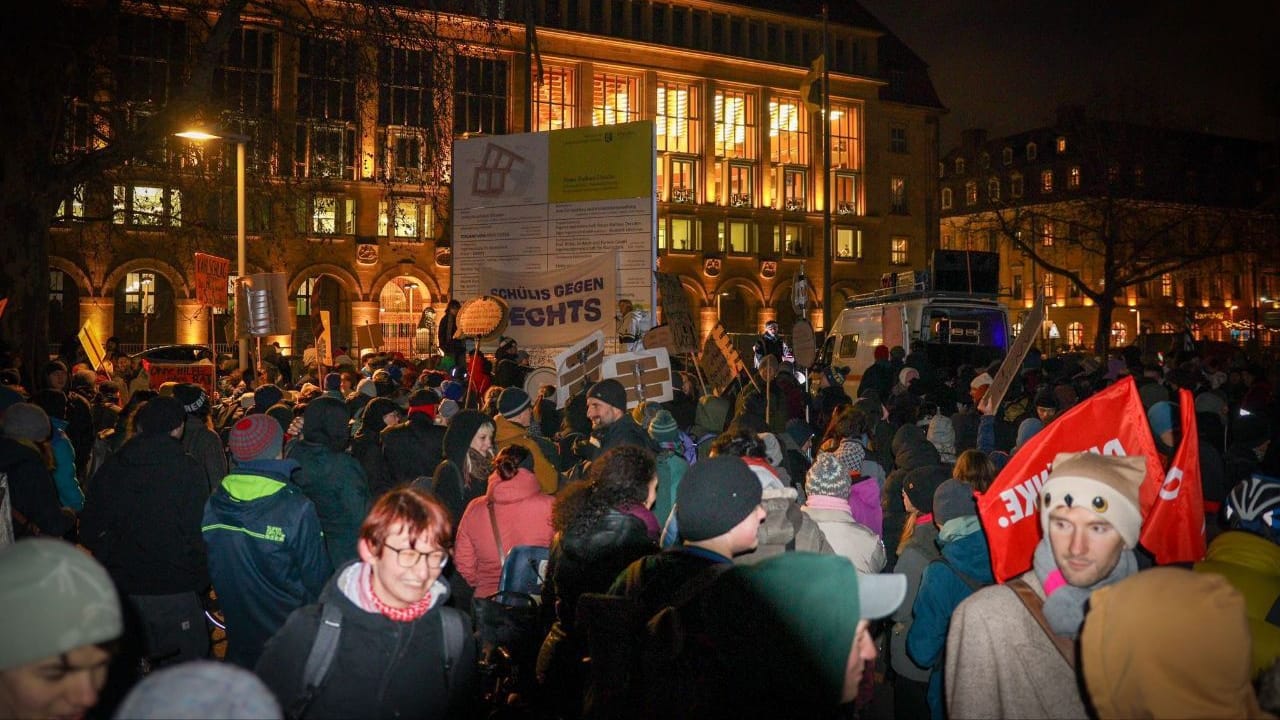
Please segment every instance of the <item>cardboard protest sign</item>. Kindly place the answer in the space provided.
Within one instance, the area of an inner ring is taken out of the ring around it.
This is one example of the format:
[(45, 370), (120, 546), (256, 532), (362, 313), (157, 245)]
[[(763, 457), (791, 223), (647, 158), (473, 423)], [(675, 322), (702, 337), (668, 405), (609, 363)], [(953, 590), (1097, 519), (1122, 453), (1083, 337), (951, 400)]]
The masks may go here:
[(383, 338), (381, 326), (377, 324), (367, 324), (357, 327), (357, 338), (358, 344), (361, 349), (367, 349), (380, 350), (383, 344)]
[(991, 398), (992, 407), (998, 408), (1012, 381), (1019, 372), (1023, 361), (1041, 330), (1045, 314), (1044, 296), (1040, 294), (1037, 299), (1030, 314), (1024, 320), (1021, 332), (1012, 344), (994, 378), (986, 396)]
[(216, 388), (215, 375), (216, 367), (213, 363), (206, 361), (194, 363), (165, 363), (145, 361), (144, 365), (149, 377), (149, 384), (152, 389), (159, 389), (165, 382), (192, 383), (200, 386), (212, 397)]
[(1148, 481), (1154, 477), (1159, 484), (1165, 476), (1133, 378), (1129, 377), (1103, 390), (1067, 411), (1044, 428), (1014, 454), (988, 490), (978, 498), (979, 513), (991, 552), (992, 568), (997, 581), (1003, 582), (1028, 570), (1041, 533), (1038, 508), (1040, 491), (1049, 474), (1054, 457), (1059, 453), (1087, 451), (1116, 456), (1140, 455), (1146, 459)]
[(334, 365), (331, 323), (331, 313), (327, 310), (319, 310), (317, 313), (315, 326), (313, 327), (317, 354), (317, 361), (320, 365), (329, 367)]
[(573, 344), (555, 356), (557, 379), (556, 403), (558, 408), (563, 408), (572, 396), (582, 391), (587, 384), (600, 379), (600, 370), (604, 355), (605, 341), (604, 332), (595, 331), (583, 339)]
[(494, 296), (487, 295), (466, 301), (461, 306), (456, 317), (458, 335), (481, 340), (491, 339), (502, 334), (508, 325), (509, 309), (506, 301)]
[[(664, 345), (673, 353), (680, 354), (697, 352), (700, 343), (691, 311), (678, 275), (667, 273), (654, 272), (662, 310), (664, 324), (670, 327), (672, 338), (670, 342)], [(646, 342), (644, 347), (654, 347)]]
[(570, 267), (536, 272), (482, 266), (479, 275), (480, 288), (490, 296), (500, 298), (508, 307), (508, 324), (503, 334), (516, 339), (522, 347), (552, 347), (564, 345), (596, 330), (608, 333), (612, 328), (612, 310), (616, 302), (616, 287), (618, 271), (616, 253), (601, 253)]
[(228, 296), (227, 289), (230, 270), (230, 263), (229, 259), (202, 253), (195, 253), (194, 265), (195, 269), (195, 286), (197, 300), (204, 306), (224, 310), (228, 307)]
[(673, 399), (673, 385), (669, 354), (665, 348), (658, 348), (606, 356), (602, 365), (602, 378), (616, 378), (627, 390), (627, 409), (633, 408), (642, 401), (647, 402), (667, 402)]
[(1200, 471), (1198, 432), (1192, 392), (1184, 388), (1179, 391), (1179, 399), (1182, 439), (1166, 473), (1158, 476), (1148, 475), (1140, 490), (1140, 500), (1144, 519), (1140, 540), (1141, 544), (1151, 552), (1159, 564), (1200, 561), (1204, 557), (1206, 549), (1203, 490)]
[(674, 337), (670, 326), (665, 324), (654, 327), (643, 334), (641, 344), (644, 348), (649, 349), (663, 348), (671, 352)]
[(106, 359), (106, 354), (104, 348), (92, 334), (89, 330), (88, 323), (81, 328), (78, 334), (78, 338), (92, 367), (96, 371), (101, 370)]
[(717, 323), (703, 345), (703, 350), (699, 359), (699, 366), (703, 369), (707, 384), (721, 391), (730, 384), (739, 373), (745, 370), (745, 366), (738, 352), (727, 335), (723, 326)]
[(797, 367), (806, 368), (812, 366), (816, 356), (817, 346), (815, 335), (811, 325), (807, 320), (801, 319), (796, 321), (792, 328), (792, 341), (794, 360)]

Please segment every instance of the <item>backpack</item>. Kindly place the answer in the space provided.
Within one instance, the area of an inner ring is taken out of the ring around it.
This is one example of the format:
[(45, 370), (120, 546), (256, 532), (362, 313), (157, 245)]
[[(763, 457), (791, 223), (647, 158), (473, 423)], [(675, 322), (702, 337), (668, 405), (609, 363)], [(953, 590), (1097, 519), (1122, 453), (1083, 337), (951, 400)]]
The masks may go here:
[(690, 435), (683, 431), (679, 431), (679, 435), (681, 454), (690, 466), (696, 463), (698, 459), (698, 447)]
[[(339, 608), (332, 604), (320, 604), (320, 622), (303, 670), (303, 692), (289, 707), (286, 717), (292, 720), (298, 720), (304, 717), (309, 707), (322, 688), (336, 654), (341, 633), (342, 614)], [(442, 665), (446, 689), (453, 687), (454, 663), (461, 655), (467, 631), (462, 613), (454, 608), (441, 605), (439, 609), (443, 632)]]

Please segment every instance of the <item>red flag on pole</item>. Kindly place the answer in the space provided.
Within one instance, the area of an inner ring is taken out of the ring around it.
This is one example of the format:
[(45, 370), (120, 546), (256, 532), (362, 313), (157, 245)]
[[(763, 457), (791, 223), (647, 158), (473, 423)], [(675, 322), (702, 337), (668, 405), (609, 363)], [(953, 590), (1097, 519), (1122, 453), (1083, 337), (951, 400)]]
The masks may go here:
[(1127, 377), (1067, 411), (1039, 432), (1012, 457), (988, 491), (978, 498), (979, 514), (988, 539), (994, 575), (1000, 583), (1031, 568), (1033, 552), (1041, 534), (1038, 512), (1038, 494), (1049, 473), (1053, 458), (1059, 453), (1089, 451), (1116, 456), (1142, 455), (1147, 460), (1147, 484), (1154, 478), (1158, 487), (1164, 474), (1146, 416), (1133, 379)]
[(1204, 503), (1193, 393), (1181, 388), (1179, 398), (1182, 439), (1166, 473), (1153, 478), (1149, 473), (1140, 490), (1140, 498), (1144, 519), (1140, 541), (1154, 556), (1158, 564), (1199, 561), (1206, 552)]

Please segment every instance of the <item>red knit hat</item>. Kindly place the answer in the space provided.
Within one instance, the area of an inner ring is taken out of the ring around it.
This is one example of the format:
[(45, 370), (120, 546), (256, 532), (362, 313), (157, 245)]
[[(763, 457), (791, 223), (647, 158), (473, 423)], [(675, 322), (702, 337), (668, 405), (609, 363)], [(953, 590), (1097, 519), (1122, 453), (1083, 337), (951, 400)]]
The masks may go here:
[(247, 415), (234, 425), (229, 435), (228, 445), (233, 458), (238, 462), (245, 462), (263, 459), (276, 459), (280, 456), (283, 438), (283, 433), (279, 423), (269, 415), (263, 414)]

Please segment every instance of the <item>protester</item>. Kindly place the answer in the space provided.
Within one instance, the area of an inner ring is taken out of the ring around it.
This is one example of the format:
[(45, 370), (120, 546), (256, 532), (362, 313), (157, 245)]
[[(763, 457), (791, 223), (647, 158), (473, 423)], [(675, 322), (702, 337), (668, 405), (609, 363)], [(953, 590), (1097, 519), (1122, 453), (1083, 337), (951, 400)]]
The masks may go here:
[(1249, 634), (1244, 598), (1223, 577), (1169, 566), (1143, 572), (1092, 593), (1080, 640), (1080, 666), (1091, 707), (1101, 720), (1144, 718), (1273, 718), (1261, 710), (1250, 681)]
[[(453, 544), (453, 529), (446, 509), (434, 498), (418, 488), (406, 487), (390, 491), (377, 501), (359, 529), (358, 558), (340, 567), (321, 593), (320, 603), (294, 611), (280, 631), (268, 642), (255, 670), (290, 715), (311, 718), (382, 718), (471, 717), (476, 696), (476, 650), (468, 617), (445, 605), (450, 595), (450, 585), (440, 576)], [(327, 672), (310, 687), (306, 675), (312, 650), (326, 638), (321, 633), (339, 633)]]
[(542, 492), (553, 495), (559, 488), (561, 479), (556, 468), (557, 455), (553, 444), (532, 432), (533, 408), (531, 398), (522, 388), (508, 387), (502, 390), (496, 405), (497, 413), (494, 417), (494, 444), (500, 449), (512, 444), (520, 445), (530, 452), (537, 479)]
[(227, 473), (227, 462), (221, 439), (214, 430), (211, 419), (211, 403), (208, 395), (200, 385), (189, 383), (181, 383), (174, 387), (173, 397), (181, 403), (186, 414), (182, 443), (184, 450), (194, 458), (204, 467), (209, 483), (209, 492), (212, 493)]
[(220, 718), (226, 720), (282, 720), (285, 716), (271, 691), (250, 671), (223, 663), (208, 661), (195, 661), (157, 671), (149, 675), (133, 688), (115, 713), (117, 720), (203, 720), (207, 718)]
[(310, 402), (304, 412), (302, 437), (290, 445), (286, 457), (298, 462), (300, 469), (293, 477), (296, 484), (314, 505), (318, 515), (331, 563), (336, 568), (356, 557), (357, 533), (370, 501), (370, 492), (363, 470), (357, 460), (345, 451), (350, 441), (348, 426), (349, 417), (341, 403), (330, 398), (319, 397)]
[(30, 402), (44, 410), (51, 426), (48, 442), (53, 461), (51, 470), (61, 504), (76, 512), (83, 510), (83, 493), (77, 477), (76, 454), (66, 432), (68, 425), (67, 417), (68, 405), (66, 394), (58, 390), (43, 390), (32, 395)]
[[(477, 410), (462, 410), (452, 420), (443, 438), (443, 450), (444, 458), (436, 467), (430, 482), (431, 489), (450, 513), (451, 521), (455, 518), (460, 520), (463, 512), (471, 501), (485, 494), (492, 463), (495, 425), (487, 416)], [(422, 479), (414, 482), (420, 484)]]
[(551, 516), (554, 497), (541, 492), (533, 468), (534, 463), (532, 453), (522, 445), (509, 445), (501, 450), (493, 460), (493, 473), (490, 477), (485, 495), (472, 500), (463, 513), (458, 528), (455, 555), (458, 570), (474, 589), (477, 596), (486, 597), (498, 591), (499, 581), (506, 557), (514, 547), (525, 545), (549, 547), (552, 537)]
[(0, 439), (0, 472), (7, 476), (15, 536), (20, 537), (38, 536), (61, 537), (75, 533), (75, 512), (63, 508), (50, 468), (51, 460), (47, 443), (51, 428), (48, 416), (40, 407), (33, 404), (19, 402), (8, 406), (3, 415), (3, 435)]
[(709, 457), (712, 443), (725, 429), (731, 406), (725, 398), (714, 395), (706, 395), (699, 399), (695, 414), (695, 421), (689, 432), (697, 451), (697, 460), (701, 461)]
[(24, 539), (0, 550), (0, 654), (0, 718), (82, 717), (96, 706), (107, 677), (107, 671), (124, 628), (120, 600), (105, 569), (88, 554), (63, 541), (44, 538)]
[(641, 448), (647, 448), (649, 444), (645, 430), (638, 425), (627, 411), (627, 399), (625, 389), (619, 381), (610, 378), (595, 383), (587, 392), (587, 415), (592, 425), (591, 435), (594, 442), (598, 444), (600, 454), (619, 446), (629, 445)]
[(233, 425), (228, 442), (235, 466), (204, 506), (203, 535), (208, 551), (210, 576), (226, 621), (227, 641), (226, 660), (251, 670), (259, 658), (264, 643), (282, 626), (291, 612), (315, 601), (333, 571), (314, 504), (291, 482), (292, 475), (301, 468), (295, 460), (281, 460), (283, 435), (277, 423), (264, 415), (250, 415)]
[[(386, 426), (381, 432), (381, 450), (393, 487), (413, 482), (418, 478), (431, 475), (444, 457), (443, 450), (446, 432), (445, 426), (433, 420), (428, 412), (412, 412), (414, 399), (426, 400), (426, 394), (434, 391), (419, 390), (410, 396), (410, 413), (404, 422)], [(457, 403), (447, 398), (438, 402), (437, 417), (443, 417), (446, 413), (446, 403), (452, 404), (453, 412), (449, 417), (457, 412)]]
[(368, 485), (371, 498), (375, 499), (394, 487), (397, 483), (390, 467), (384, 455), (384, 430), (395, 426), (400, 422), (401, 412), (399, 406), (388, 398), (375, 398), (365, 405), (357, 419), (355, 432), (351, 442), (351, 455), (359, 462)]
[[(1142, 523), (1137, 492), (1146, 472), (1146, 460), (1139, 456), (1118, 457), (1084, 453), (1058, 453), (1040, 493), (1040, 520), (1044, 536), (1036, 548), (1033, 569), (1005, 584), (983, 588), (960, 604), (952, 616), (947, 641), (945, 687), (948, 714), (953, 717), (1083, 718), (1086, 714), (1078, 690), (1073, 662), (1066, 657), (1066, 648), (1078, 634), (1089, 597), (1096, 589), (1119, 582), (1138, 570), (1134, 553)], [(1035, 618), (1041, 612), (1053, 635)], [(1014, 583), (1026, 586), (1023, 592), (1014, 589)]]
[(673, 416), (665, 410), (660, 410), (647, 425), (652, 444), (656, 449), (655, 462), (658, 481), (657, 495), (653, 510), (660, 526), (665, 526), (674, 508), (679, 487), (690, 466), (685, 458), (679, 454), (680, 440), (679, 429)]
[(885, 563), (885, 551), (880, 536), (854, 519), (849, 507), (850, 477), (833, 454), (820, 453), (810, 469), (805, 482), (807, 498), (802, 509), (817, 525), (835, 553), (849, 559), (859, 572), (869, 574), (881, 571)]

